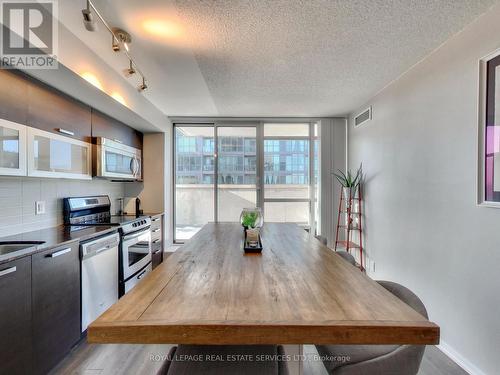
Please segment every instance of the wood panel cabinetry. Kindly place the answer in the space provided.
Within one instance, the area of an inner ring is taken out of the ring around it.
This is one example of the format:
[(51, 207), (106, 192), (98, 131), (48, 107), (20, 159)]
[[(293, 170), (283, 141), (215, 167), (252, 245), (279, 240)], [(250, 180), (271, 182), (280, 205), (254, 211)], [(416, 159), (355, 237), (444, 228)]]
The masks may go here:
[(33, 318), (33, 374), (45, 374), (59, 362), (80, 339), (80, 276), (79, 243), (75, 242), (64, 246), (33, 255), (32, 260), (33, 286), (32, 290)]
[(28, 112), (27, 125), (50, 132), (62, 134), (87, 142), (91, 143), (91, 108), (51, 87), (40, 82), (33, 80), (28, 83)]
[(23, 124), (27, 124), (28, 104), (27, 98), (28, 96), (28, 86), (27, 79), (24, 73), (13, 70), (0, 69), (0, 118)]
[(11, 262), (0, 265), (0, 350), (1, 356), (0, 373), (5, 374), (30, 374), (32, 361), (31, 352), (31, 276), (31, 257), (26, 257)]
[[(33, 157), (26, 159), (26, 153), (23, 147), (26, 139), (19, 129), (8, 129), (6, 136), (2, 129), (3, 139), (7, 136), (13, 139), (17, 136), (19, 145), (18, 160), (19, 165), (12, 165), (13, 156), (0, 152), (0, 175), (27, 175), (35, 177), (54, 177), (84, 179), (91, 179), (91, 168), (86, 166), (88, 155), (88, 163), (91, 163), (91, 152), (86, 154), (84, 142), (90, 145), (93, 137), (104, 137), (135, 148), (142, 150), (143, 134), (127, 125), (105, 114), (100, 112), (52, 87), (29, 76), (22, 72), (14, 70), (0, 70), (0, 120), (4, 120), (0, 128), (7, 128), (8, 122), (14, 122), (16, 126), (27, 127), (28, 139), (31, 133), (29, 129), (36, 129), (49, 133), (56, 134), (62, 138), (44, 136), (45, 153), (42, 157), (44, 165), (38, 167)], [(61, 161), (60, 152), (75, 153), (69, 158), (64, 156)], [(33, 139), (29, 138), (28, 147), (33, 146)], [(26, 163), (30, 167), (27, 174)], [(36, 141), (37, 148), (40, 142)]]
[(125, 124), (106, 115), (94, 109), (92, 111), (92, 137), (104, 137), (138, 149), (142, 149), (143, 137), (142, 133), (130, 127)]
[(163, 257), (164, 245), (163, 236), (163, 215), (159, 214), (151, 217), (151, 230), (152, 252), (152, 267), (153, 269), (163, 262)]

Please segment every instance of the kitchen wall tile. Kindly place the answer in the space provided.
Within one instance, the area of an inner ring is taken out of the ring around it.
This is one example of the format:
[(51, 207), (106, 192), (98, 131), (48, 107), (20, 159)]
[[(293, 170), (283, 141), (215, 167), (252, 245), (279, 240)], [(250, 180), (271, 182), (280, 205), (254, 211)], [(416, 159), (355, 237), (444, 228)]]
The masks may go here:
[[(112, 203), (112, 213), (116, 213), (116, 200), (124, 196), (125, 184), (96, 179), (89, 181), (20, 177), (6, 177), (0, 176), (0, 205), (2, 212), (0, 219), (0, 237), (59, 225), (63, 225), (63, 198), (73, 196), (98, 195), (109, 195)], [(45, 214), (35, 215), (35, 201), (45, 201)]]

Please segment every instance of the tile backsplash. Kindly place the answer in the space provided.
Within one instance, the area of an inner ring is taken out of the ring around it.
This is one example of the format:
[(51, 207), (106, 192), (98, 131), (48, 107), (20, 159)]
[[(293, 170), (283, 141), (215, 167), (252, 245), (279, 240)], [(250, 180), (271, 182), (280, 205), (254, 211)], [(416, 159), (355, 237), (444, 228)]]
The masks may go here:
[[(117, 199), (124, 196), (125, 190), (125, 183), (114, 182), (96, 179), (89, 181), (23, 177), (0, 177), (0, 237), (55, 226), (63, 224), (63, 205), (62, 201), (63, 197), (93, 195), (109, 195), (111, 200), (111, 212), (115, 213), (117, 209)], [(35, 215), (35, 201), (45, 201), (45, 214)]]

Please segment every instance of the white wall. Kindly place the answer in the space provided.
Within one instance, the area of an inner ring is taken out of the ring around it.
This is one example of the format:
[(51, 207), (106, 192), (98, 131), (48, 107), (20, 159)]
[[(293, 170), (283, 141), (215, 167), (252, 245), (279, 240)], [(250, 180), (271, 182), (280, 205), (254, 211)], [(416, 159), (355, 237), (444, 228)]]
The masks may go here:
[[(4, 236), (56, 226), (63, 224), (63, 210), (62, 199), (71, 196), (100, 195), (110, 195), (112, 206), (112, 214), (116, 209), (116, 199), (124, 195), (124, 183), (118, 183), (95, 179), (91, 181), (23, 177), (2, 177), (0, 179), (0, 236)], [(35, 215), (35, 201), (45, 201), (46, 207), (46, 214)]]
[(342, 118), (329, 118), (320, 120), (320, 135), (321, 139), (320, 152), (320, 170), (321, 174), (320, 189), (320, 215), (321, 219), (320, 230), (321, 235), (327, 237), (329, 246), (333, 248), (335, 240), (335, 230), (337, 222), (338, 205), (340, 196), (340, 188), (333, 175), (338, 169), (345, 170), (346, 162), (346, 120)]
[(349, 165), (353, 169), (363, 162), (366, 179), (365, 191), (366, 233), (366, 246), (370, 257), (376, 264), (372, 277), (400, 282), (416, 292), (423, 300), (429, 311), (430, 319), (440, 324), (443, 347), (473, 373), (497, 374), (500, 367), (500, 315), (500, 209), (477, 207), (476, 202), (478, 59), (500, 47), (500, 4), (451, 39), (432, 54), (382, 91), (367, 104), (373, 105), (373, 120), (357, 128), (349, 127)]

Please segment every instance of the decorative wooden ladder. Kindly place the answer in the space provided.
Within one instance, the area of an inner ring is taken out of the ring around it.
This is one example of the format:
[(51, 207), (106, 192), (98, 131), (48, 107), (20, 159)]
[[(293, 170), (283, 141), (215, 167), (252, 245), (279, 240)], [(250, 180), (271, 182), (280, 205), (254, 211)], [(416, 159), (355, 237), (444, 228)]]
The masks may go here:
[[(351, 250), (356, 250), (359, 254), (359, 262), (357, 265), (361, 271), (365, 272), (363, 245), (362, 220), (362, 202), (361, 187), (359, 184), (354, 190), (349, 193), (349, 198), (345, 199), (343, 189), (341, 192), (339, 202), (338, 216), (336, 232), (335, 251), (339, 248), (351, 253)], [(339, 239), (339, 233), (342, 229), (344, 233), (343, 239)], [(353, 239), (353, 233), (358, 233), (357, 242)]]

